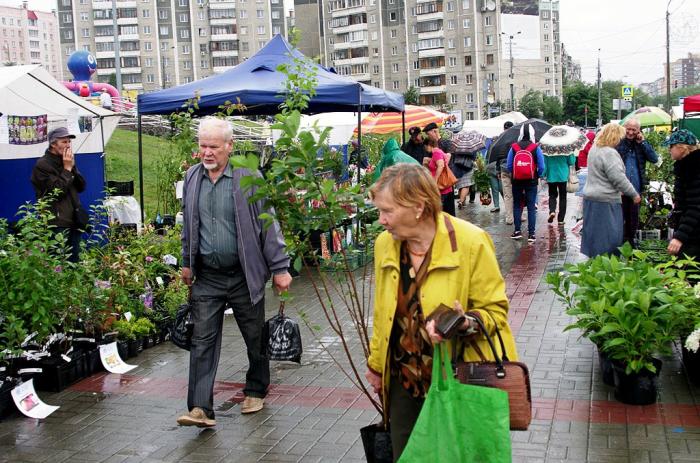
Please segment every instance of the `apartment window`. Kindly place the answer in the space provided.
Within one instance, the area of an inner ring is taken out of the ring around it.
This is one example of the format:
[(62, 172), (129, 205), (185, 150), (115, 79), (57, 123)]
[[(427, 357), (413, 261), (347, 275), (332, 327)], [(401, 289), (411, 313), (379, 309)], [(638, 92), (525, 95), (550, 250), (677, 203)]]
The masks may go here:
[(492, 26), (492, 16), (485, 16), (484, 19), (484, 25), (487, 26)]
[(256, 12), (256, 17), (259, 19), (263, 19), (264, 17), (264, 10), (262, 9), (257, 9)]
[(64, 30), (63, 33), (64, 39), (68, 40), (72, 40), (73, 38), (73, 34), (72, 30)]
[(413, 43), (412, 46), (412, 50), (414, 53), (418, 52), (418, 45), (417, 43)]
[(183, 69), (188, 70), (192, 68), (192, 62), (189, 60), (184, 60), (183, 63)]
[(542, 10), (542, 18), (545, 19), (549, 19), (550, 15), (548, 10)]
[(544, 34), (544, 41), (549, 41), (549, 34)]
[(545, 67), (544, 70), (545, 73), (549, 73), (551, 72), (551, 68), (549, 67)]
[(179, 0), (179, 6), (182, 7), (187, 7), (188, 5), (188, 0)]
[(450, 49), (454, 49), (455, 47), (454, 39), (448, 39), (447, 44), (447, 48)]
[(144, 50), (147, 51), (152, 51), (152, 42), (144, 42)]
[(371, 40), (377, 40), (378, 38), (378, 33), (375, 31), (374, 30), (371, 34)]
[(248, 33), (248, 27), (246, 26), (240, 26), (240, 27), (239, 31), (241, 35), (247, 35)]
[(488, 74), (488, 80), (493, 81), (495, 81), (496, 77), (495, 78), (495, 73), (492, 72)]
[(85, 28), (81, 29), (82, 38), (86, 38), (90, 37), (90, 29), (89, 28)]
[(169, 26), (160, 26), (159, 30), (160, 36), (169, 36)]
[(397, 36), (397, 30), (395, 29), (391, 29), (390, 33), (390, 37), (392, 38), (396, 38)]
[(182, 28), (180, 29), (179, 30), (179, 34), (180, 38), (184, 39), (188, 39), (190, 36), (190, 32), (188, 28)]
[(450, 100), (451, 104), (456, 104), (458, 99), (458, 95), (454, 94), (451, 94), (450, 96)]
[(133, 34), (137, 35), (138, 33), (138, 26), (133, 25), (135, 26), (120, 26), (119, 33), (120, 35), (129, 34)]
[(494, 55), (492, 54), (487, 54), (486, 57), (486, 64), (489, 65), (493, 65), (494, 63)]
[(247, 12), (246, 10), (239, 10), (239, 18), (242, 19), (246, 19), (248, 17)]
[(489, 46), (493, 45), (493, 36), (491, 35), (486, 35), (486, 45)]
[(462, 10), (464, 11), (468, 11), (469, 9), (469, 0), (462, 0)]
[(151, 26), (144, 26), (143, 29), (143, 33), (146, 35), (151, 35)]
[(150, 10), (148, 9), (142, 9), (142, 17), (145, 18), (149, 18), (150, 16)]
[(250, 51), (249, 50), (249, 43), (247, 42), (242, 42), (240, 43), (241, 51), (246, 52)]
[(209, 66), (209, 61), (205, 59), (201, 59), (203, 60), (200, 60), (200, 68), (205, 69), (207, 69)]
[(392, 46), (391, 50), (391, 54), (394, 56), (398, 54), (397, 50), (398, 50), (396, 46)]
[(377, 88), (380, 88), (380, 83), (376, 81), (374, 81), (372, 85)]
[(551, 83), (551, 79), (547, 78), (546, 80), (545, 78), (545, 83), (546, 85), (550, 85)]
[(80, 15), (81, 22), (82, 21), (87, 21), (89, 20), (89, 16), (87, 12), (82, 12)]
[(182, 53), (185, 54), (190, 54), (191, 52), (191, 48), (189, 44), (186, 44), (182, 46)]
[(399, 88), (399, 81), (393, 81), (393, 88), (394, 90), (398, 90)]
[(396, 21), (397, 19), (397, 13), (395, 12), (391, 12), (390, 11), (389, 16), (390, 21)]
[(184, 23), (188, 22), (189, 18), (187, 13), (180, 13), (179, 16), (179, 22)]
[(457, 58), (455, 57), (449, 57), (449, 66), (451, 67), (455, 67), (457, 64)]
[(272, 19), (276, 20), (280, 19), (280, 12), (277, 10), (273, 11), (272, 10), (271, 15)]
[(544, 23), (543, 24), (543, 29), (545, 30), (549, 30), (549, 24), (550, 23), (546, 22)]
[(454, 11), (454, 2), (452, 1), (448, 1), (446, 5), (446, 11), (450, 12)]
[(369, 21), (371, 24), (375, 24), (376, 22), (376, 16), (373, 14), (369, 16)]
[(471, 46), (471, 37), (467, 36), (463, 37), (463, 44), (465, 48), (470, 48)]
[(452, 75), (451, 77), (450, 75), (450, 84), (453, 85), (457, 85), (458, 83), (458, 77), (456, 75)]
[(264, 35), (266, 33), (265, 30), (265, 26), (263, 25), (261, 26), (257, 26), (257, 34), (260, 35)]
[(258, 43), (258, 47), (259, 49), (263, 48), (266, 44), (267, 43), (266, 40), (259, 40)]
[(373, 65), (373, 73), (378, 74), (380, 71), (380, 66), (378, 65)]
[(473, 75), (471, 74), (467, 74), (465, 77), (465, 82), (468, 86), (469, 85), (473, 84)]
[(416, 70), (420, 69), (420, 62), (418, 61), (413, 61), (413, 69)]
[(393, 62), (392, 67), (393, 72), (398, 73), (399, 71), (399, 67), (398, 63), (394, 63)]
[(469, 103), (474, 103), (474, 94), (472, 93), (467, 93), (466, 96), (466, 102)]
[(551, 49), (550, 45), (546, 44), (545, 46), (544, 44), (544, 52), (550, 52)]
[(205, 12), (203, 11), (198, 11), (198, 20), (200, 21), (204, 21), (206, 18)]
[(148, 58), (144, 58), (144, 66), (147, 67), (153, 67), (153, 58), (147, 57)]
[(475, 116), (473, 112), (467, 112), (466, 115), (466, 120), (474, 120)]
[(395, 2), (395, 0), (389, 0), (389, 4), (393, 5)]
[(162, 20), (164, 20), (168, 19), (168, 10), (166, 9), (159, 9), (158, 12), (158, 18)]
[[(66, 13), (62, 15), (64, 24), (68, 24), (72, 23), (72, 14), (70, 13)], [(13, 22), (12, 17), (10, 20), (12, 25)]]
[(551, 62), (550, 61), (550, 57), (549, 56), (545, 56), (544, 62), (547, 63)]
[(154, 74), (148, 74), (147, 77), (147, 83), (153, 83), (155, 82), (155, 78)]
[[(89, 52), (91, 51), (91, 49), (90, 45), (83, 45), (83, 50)], [(47, 49), (46, 45), (45, 47), (45, 51)]]
[(454, 30), (455, 28), (455, 21), (453, 20), (448, 20), (447, 25), (447, 29), (450, 30)]

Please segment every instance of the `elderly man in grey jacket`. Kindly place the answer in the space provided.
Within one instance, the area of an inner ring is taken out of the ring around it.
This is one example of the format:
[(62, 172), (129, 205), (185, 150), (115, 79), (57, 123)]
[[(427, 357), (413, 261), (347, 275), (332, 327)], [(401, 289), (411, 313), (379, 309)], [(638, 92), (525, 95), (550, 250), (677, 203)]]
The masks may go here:
[(289, 288), (292, 279), (288, 272), (289, 260), (285, 252), (285, 244), (277, 222), (266, 228), (258, 216), (263, 212), (273, 213), (260, 202), (249, 202), (250, 194), (240, 187), (241, 177), (258, 174), (242, 169), (233, 170), (229, 162), (233, 144), (231, 125), (225, 120), (209, 117), (202, 120), (199, 129), (199, 144), (201, 163), (190, 168), (185, 175), (183, 198), (184, 225), (182, 234), (183, 280), (192, 290), (192, 314), (194, 325), (191, 350), (188, 395), (188, 412), (177, 419), (178, 424), (185, 426), (210, 427), (216, 425), (213, 408), (213, 388), (220, 354), (224, 311), (227, 305), (232, 308), (237, 323), (246, 344), (249, 364), (244, 391), (245, 398), (241, 406), (241, 413), (253, 413), (261, 410), (270, 380), (269, 361), (261, 353), (261, 334), (264, 321), (264, 287), (271, 275), (275, 287), (279, 293)]

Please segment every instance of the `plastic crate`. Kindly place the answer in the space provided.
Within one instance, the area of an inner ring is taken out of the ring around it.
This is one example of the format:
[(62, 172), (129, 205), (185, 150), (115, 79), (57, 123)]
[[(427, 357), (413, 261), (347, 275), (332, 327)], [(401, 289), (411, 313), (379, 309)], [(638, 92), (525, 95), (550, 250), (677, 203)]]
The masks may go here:
[(637, 230), (637, 241), (654, 240), (661, 240), (661, 231), (658, 229), (654, 229), (650, 230)]
[(130, 181), (107, 181), (107, 187), (110, 191), (110, 196), (134, 196), (134, 180)]

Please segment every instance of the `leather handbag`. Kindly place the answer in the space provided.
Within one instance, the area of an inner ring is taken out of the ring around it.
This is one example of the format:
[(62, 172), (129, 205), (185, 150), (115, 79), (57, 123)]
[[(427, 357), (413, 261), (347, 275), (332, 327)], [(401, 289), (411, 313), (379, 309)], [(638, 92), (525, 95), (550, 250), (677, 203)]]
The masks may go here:
[(472, 344), (482, 360), (477, 362), (466, 362), (458, 358), (455, 363), (455, 376), (461, 383), (482, 386), (498, 388), (508, 393), (510, 412), (510, 430), (527, 430), (532, 418), (532, 405), (530, 381), (528, 368), (524, 363), (509, 361), (506, 353), (504, 344), (499, 330), (494, 321), (503, 356), (499, 356), (492, 339), (479, 317), (472, 317), (480, 327), (480, 332), (487, 340), (494, 357), (495, 361), (487, 360), (475, 344)]
[(439, 190), (443, 190), (443, 189), (451, 187), (457, 183), (457, 179), (453, 173), (447, 165), (445, 165), (440, 175), (436, 180)]

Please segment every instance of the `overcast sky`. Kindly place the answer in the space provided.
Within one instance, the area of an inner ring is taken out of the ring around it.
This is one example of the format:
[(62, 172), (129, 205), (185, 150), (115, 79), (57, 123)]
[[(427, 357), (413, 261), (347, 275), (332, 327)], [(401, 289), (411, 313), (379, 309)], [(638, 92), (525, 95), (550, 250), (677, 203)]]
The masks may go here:
[[(595, 82), (598, 51), (600, 47), (601, 71), (604, 80), (623, 80), (633, 84), (653, 81), (663, 75), (665, 62), (665, 15), (667, 0), (560, 0), (561, 39), (569, 53), (581, 64), (583, 81)], [(686, 56), (688, 52), (700, 53), (700, 0), (671, 0), (671, 60)], [(29, 0), (30, 7), (48, 11), (56, 5), (56, 0)], [(20, 5), (22, 0), (0, 0), (0, 4)]]

